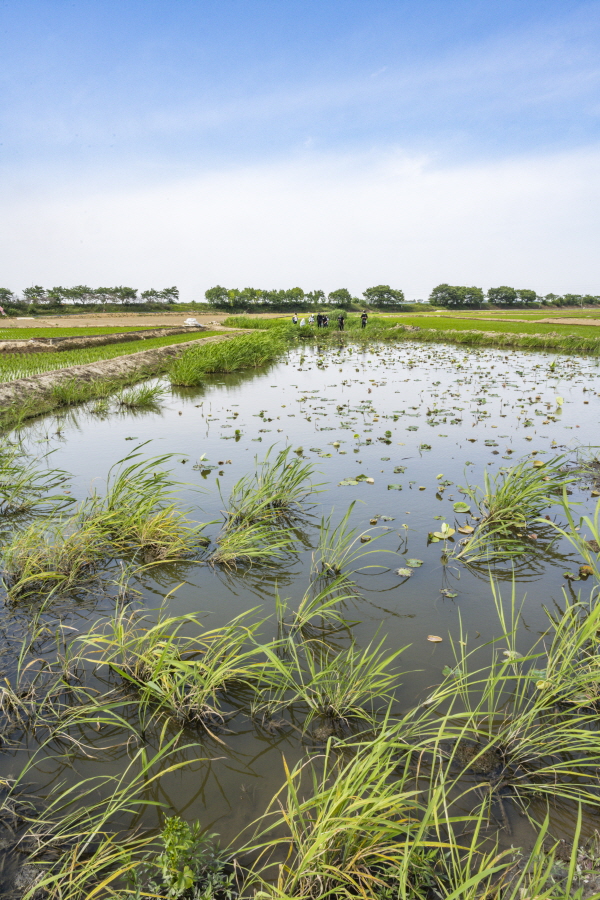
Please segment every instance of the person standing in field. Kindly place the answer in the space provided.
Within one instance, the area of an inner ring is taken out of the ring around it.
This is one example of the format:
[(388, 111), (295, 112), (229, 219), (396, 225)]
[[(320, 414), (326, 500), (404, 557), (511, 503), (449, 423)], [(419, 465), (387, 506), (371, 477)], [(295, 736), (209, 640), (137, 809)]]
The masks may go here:
[(338, 321), (338, 329), (343, 332), (345, 325), (345, 321), (343, 313), (339, 313), (337, 321)]
[(361, 315), (361, 327), (364, 329), (366, 327), (368, 319), (368, 315), (366, 311), (364, 309)]
[(323, 317), (321, 313), (318, 313), (317, 316), (317, 328), (322, 328), (323, 322)]
[(315, 320), (314, 317), (315, 316), (311, 313), (308, 320), (309, 325), (313, 325)]
[(297, 323), (298, 325), (298, 317), (296, 313), (295, 312), (292, 318), (292, 323), (296, 325)]
[(329, 318), (327, 314), (324, 314), (322, 318), (323, 318), (323, 327), (328, 327), (329, 323)]

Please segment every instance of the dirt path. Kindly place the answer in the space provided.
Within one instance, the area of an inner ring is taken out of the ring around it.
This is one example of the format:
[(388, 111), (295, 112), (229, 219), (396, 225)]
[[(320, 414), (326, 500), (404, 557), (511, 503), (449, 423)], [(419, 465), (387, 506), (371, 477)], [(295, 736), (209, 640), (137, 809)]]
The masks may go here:
[(12, 405), (32, 407), (32, 414), (38, 414), (52, 408), (56, 405), (52, 398), (54, 387), (69, 382), (118, 381), (125, 380), (129, 382), (162, 372), (168, 360), (176, 357), (190, 347), (229, 339), (245, 331), (232, 331), (226, 334), (217, 335), (140, 352), (108, 360), (103, 360), (93, 363), (68, 367), (0, 384), (0, 413), (10, 413)]

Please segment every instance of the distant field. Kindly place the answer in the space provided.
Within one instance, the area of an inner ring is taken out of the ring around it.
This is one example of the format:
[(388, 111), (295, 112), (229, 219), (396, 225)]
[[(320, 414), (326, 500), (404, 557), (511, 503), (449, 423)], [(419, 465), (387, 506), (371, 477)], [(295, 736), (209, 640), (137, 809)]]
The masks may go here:
[(456, 330), (479, 330), (483, 331), (522, 334), (546, 334), (550, 333), (567, 334), (574, 334), (582, 336), (600, 337), (600, 327), (593, 325), (577, 325), (554, 323), (543, 323), (534, 320), (525, 322), (499, 321), (488, 320), (484, 321), (455, 317), (450, 318), (432, 315), (407, 315), (388, 316), (378, 320), (386, 324), (395, 323), (419, 326), (430, 329), (437, 329), (441, 331)]
[[(0, 356), (0, 382), (5, 382), (42, 373), (66, 368), (70, 366), (86, 364), (132, 354), (196, 339), (205, 338), (220, 332), (206, 331), (148, 339), (140, 342), (111, 345), (66, 351), (59, 353), (6, 354)], [(86, 331), (84, 328), (75, 331)], [(100, 333), (106, 331), (100, 328)]]
[(141, 325), (131, 326), (64, 327), (57, 326), (33, 327), (18, 327), (0, 328), (0, 340), (7, 340), (28, 339), (44, 337), (48, 338), (98, 335), (150, 330), (159, 326)]
[(442, 310), (433, 310), (429, 312), (424, 311), (414, 314), (432, 316), (439, 315), (456, 317), (507, 318), (541, 319), (550, 318), (579, 318), (600, 319), (600, 307), (597, 311), (590, 309), (568, 308), (559, 309), (553, 308), (544, 310)]

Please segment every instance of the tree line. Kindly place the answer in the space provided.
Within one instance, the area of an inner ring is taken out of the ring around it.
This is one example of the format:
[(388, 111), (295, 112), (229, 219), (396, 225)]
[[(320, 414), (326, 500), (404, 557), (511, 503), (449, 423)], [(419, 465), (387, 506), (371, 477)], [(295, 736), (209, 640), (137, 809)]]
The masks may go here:
[(429, 301), (431, 305), (453, 308), (481, 308), (485, 306), (496, 306), (510, 308), (554, 305), (559, 306), (587, 306), (600, 305), (600, 296), (591, 295), (569, 294), (559, 295), (551, 293), (541, 296), (533, 289), (516, 289), (510, 286), (502, 286), (489, 288), (486, 294), (480, 287), (451, 285), (444, 283), (435, 287), (430, 294)]
[(392, 288), (388, 285), (379, 285), (365, 289), (360, 298), (353, 296), (347, 288), (340, 288), (332, 291), (326, 295), (323, 290), (313, 290), (306, 293), (300, 286), (285, 290), (267, 290), (251, 288), (231, 289), (218, 285), (207, 290), (204, 295), (208, 303), (217, 308), (238, 309), (256, 308), (289, 309), (309, 306), (314, 307), (329, 305), (344, 308), (368, 305), (382, 308), (399, 306), (406, 301), (402, 290)]
[(58, 286), (47, 289), (39, 285), (34, 285), (23, 290), (20, 297), (8, 288), (0, 288), (0, 304), (8, 311), (12, 309), (19, 310), (41, 308), (57, 309), (67, 305), (84, 306), (100, 306), (117, 305), (121, 306), (138, 305), (172, 304), (179, 301), (179, 289), (175, 286), (160, 290), (150, 289), (140, 292), (135, 288), (124, 286), (92, 288), (86, 285), (77, 285), (73, 287)]

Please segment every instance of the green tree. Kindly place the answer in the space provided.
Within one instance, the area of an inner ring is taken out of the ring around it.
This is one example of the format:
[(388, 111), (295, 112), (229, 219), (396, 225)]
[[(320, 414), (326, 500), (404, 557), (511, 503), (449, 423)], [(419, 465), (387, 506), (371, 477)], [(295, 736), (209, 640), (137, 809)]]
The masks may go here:
[(344, 288), (340, 288), (329, 293), (328, 298), (329, 303), (337, 305), (342, 307), (352, 305), (352, 296), (348, 290)]
[(23, 295), (29, 304), (37, 304), (44, 303), (46, 298), (46, 291), (42, 286), (36, 285), (23, 289)]
[(479, 305), (483, 300), (483, 291), (479, 288), (467, 288), (466, 286), (450, 285), (445, 282), (433, 288), (429, 298), (429, 302), (435, 305), (439, 305), (451, 308), (459, 308), (471, 305)]
[(205, 291), (205, 299), (211, 304), (218, 307), (227, 304), (228, 300), (228, 293), (227, 289), (219, 285), (216, 286)]
[(0, 288), (0, 305), (9, 305), (16, 300), (14, 293), (10, 289), (4, 288)]
[(367, 304), (375, 306), (384, 306), (395, 305), (404, 302), (404, 295), (403, 290), (393, 289), (388, 285), (380, 285), (365, 289), (363, 296)]
[(524, 304), (533, 303), (537, 301), (537, 295), (536, 291), (527, 289), (518, 289), (516, 292), (518, 299)]
[(491, 303), (503, 306), (514, 306), (517, 300), (517, 291), (512, 287), (504, 286), (494, 288), (490, 288), (487, 293), (488, 298)]
[(318, 289), (313, 291), (305, 293), (305, 300), (309, 303), (314, 306), (318, 306), (322, 305), (325, 301), (325, 295), (324, 291)]
[(159, 294), (160, 298), (169, 303), (175, 303), (179, 301), (179, 290), (176, 286), (172, 286), (163, 289)]

